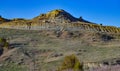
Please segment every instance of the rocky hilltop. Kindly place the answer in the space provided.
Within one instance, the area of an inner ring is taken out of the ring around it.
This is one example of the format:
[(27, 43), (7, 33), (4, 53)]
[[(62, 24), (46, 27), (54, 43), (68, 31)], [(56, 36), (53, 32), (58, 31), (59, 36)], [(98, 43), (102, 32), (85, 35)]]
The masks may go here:
[(72, 15), (61, 9), (57, 9), (59, 10), (53, 10), (45, 14), (41, 14), (41, 15), (34, 18), (32, 19), (35, 20), (50, 20), (48, 21), (53, 20), (59, 21), (57, 20), (61, 21), (62, 24), (64, 22), (62, 21), (72, 22), (80, 20), (76, 18), (72, 16)]
[(72, 15), (65, 11), (61, 9), (55, 9), (57, 10), (53, 10), (45, 14), (42, 14), (30, 20), (23, 19), (19, 18), (15, 19), (17, 18), (8, 21), (2, 20), (4, 21), (3, 23), (1, 19), (3, 18), (0, 19), (1, 24), (0, 25), (1, 28), (10, 28), (17, 29), (32, 30), (65, 30), (72, 31), (70, 30), (75, 31), (83, 30), (92, 31), (102, 32), (115, 33), (120, 33), (120, 28), (119, 28), (112, 26), (104, 26), (101, 24), (96, 24), (83, 19), (82, 17), (78, 18), (73, 17)]

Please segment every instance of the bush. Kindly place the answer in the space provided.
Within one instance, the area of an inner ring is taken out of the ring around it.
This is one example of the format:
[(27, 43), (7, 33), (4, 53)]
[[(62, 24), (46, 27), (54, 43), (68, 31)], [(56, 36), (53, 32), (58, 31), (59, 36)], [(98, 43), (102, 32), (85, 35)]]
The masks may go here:
[(65, 57), (63, 62), (61, 66), (62, 67), (59, 67), (58, 71), (68, 70), (79, 71), (83, 71), (83, 64), (80, 63), (77, 57), (73, 54)]
[(4, 48), (2, 47), (4, 47), (8, 48), (9, 46), (9, 44), (6, 39), (2, 38), (0, 38), (0, 47)]

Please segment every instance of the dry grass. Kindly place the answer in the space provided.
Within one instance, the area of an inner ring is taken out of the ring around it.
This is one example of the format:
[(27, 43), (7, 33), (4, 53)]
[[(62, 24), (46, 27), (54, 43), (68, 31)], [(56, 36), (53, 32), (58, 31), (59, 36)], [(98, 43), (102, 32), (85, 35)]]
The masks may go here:
[[(41, 70), (47, 70), (52, 69), (50, 70), (57, 68), (57, 66), (61, 64), (61, 62), (65, 56), (70, 55), (68, 54), (74, 53), (78, 58), (84, 62), (97, 62), (102, 61), (106, 59), (119, 58), (120, 54), (120, 46), (116, 44), (120, 43), (119, 42), (114, 40), (115, 41), (107, 42), (101, 42), (93, 43), (95, 45), (91, 45), (92, 43), (92, 42), (88, 43), (89, 42), (84, 40), (80, 37), (69, 38), (53, 37), (49, 37), (48, 35), (42, 34), (46, 32), (38, 31), (20, 30), (4, 29), (0, 29), (0, 37), (3, 37), (11, 39), (9, 41), (12, 46), (19, 47), (17, 48), (21, 47), (24, 49), (22, 50), (20, 50), (21, 48), (16, 51), (14, 51), (8, 54), (13, 55), (11, 56), (10, 56), (15, 63), (19, 61), (21, 58), (25, 59), (25, 61), (23, 61), (28, 63), (24, 63), (29, 66), (30, 60), (31, 59), (33, 59), (33, 57), (29, 58), (25, 55), (26, 56), (21, 56), (23, 55), (23, 50), (28, 53), (31, 57), (33, 52), (34, 54), (35, 52), (34, 56), (37, 63), (36, 66), (37, 64), (36, 68), (41, 68)], [(62, 54), (62, 56), (59, 56), (59, 54)], [(47, 62), (44, 61), (47, 60)], [(55, 56), (58, 55), (57, 57)], [(54, 34), (53, 36), (55, 36)]]

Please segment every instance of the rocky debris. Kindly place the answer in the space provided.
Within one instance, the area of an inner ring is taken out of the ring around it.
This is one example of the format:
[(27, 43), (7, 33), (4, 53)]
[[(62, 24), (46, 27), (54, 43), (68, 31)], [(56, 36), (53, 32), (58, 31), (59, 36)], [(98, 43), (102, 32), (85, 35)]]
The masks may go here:
[(114, 39), (114, 37), (106, 34), (103, 34), (101, 37), (103, 41), (108, 41)]
[(119, 65), (120, 65), (120, 58), (115, 58), (111, 59), (105, 60), (101, 63), (103, 63), (103, 65), (110, 65), (108, 66), (112, 65), (110, 66)]
[(59, 57), (64, 55), (61, 53), (54, 53), (50, 55), (52, 56), (50, 57)]

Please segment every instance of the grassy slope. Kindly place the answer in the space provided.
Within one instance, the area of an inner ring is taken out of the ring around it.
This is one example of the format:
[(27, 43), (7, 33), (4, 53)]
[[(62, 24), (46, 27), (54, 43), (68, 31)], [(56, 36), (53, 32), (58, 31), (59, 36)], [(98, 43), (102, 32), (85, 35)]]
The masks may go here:
[[(94, 44), (96, 45), (91, 45), (92, 43), (88, 44), (80, 38), (76, 39), (78, 38), (68, 39), (54, 38), (54, 36), (49, 37), (46, 35), (45, 35), (39, 31), (31, 31), (25, 30), (27, 31), (21, 30), (16, 30), (4, 29), (0, 29), (0, 37), (2, 37), (9, 38), (9, 42), (15, 46), (16, 47), (23, 47), (24, 50), (29, 52), (29, 54), (34, 53), (37, 53), (35, 54), (34, 55), (34, 57), (37, 63), (37, 64), (36, 68), (40, 70), (40, 69), (44, 70), (45, 69), (51, 69), (55, 68), (59, 65), (63, 58), (65, 56), (73, 53), (77, 55), (79, 59), (85, 62), (90, 62), (101, 61), (105, 59), (107, 59), (118, 58), (120, 55), (120, 45), (116, 46), (120, 41), (102, 43), (96, 42), (98, 43), (93, 43)], [(10, 57), (14, 60), (15, 60), (14, 58), (22, 58), (22, 56), (17, 54), (18, 53), (14, 52), (12, 57)], [(61, 54), (64, 56), (60, 56), (56, 57), (55, 55), (58, 55)], [(35, 51), (41, 52), (42, 53), (38, 53)], [(17, 62), (17, 59), (16, 60), (15, 62)], [(32, 56), (31, 60), (33, 58)], [(107, 45), (110, 44), (109, 46)], [(110, 46), (111, 45), (113, 46)], [(25, 50), (26, 49), (28, 50)]]

